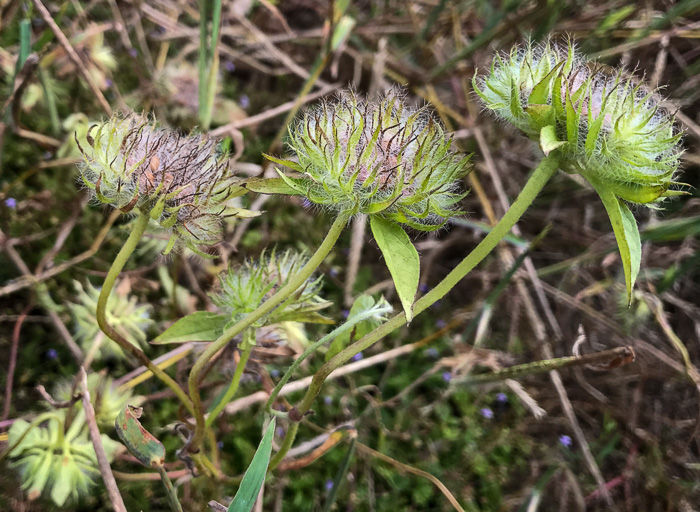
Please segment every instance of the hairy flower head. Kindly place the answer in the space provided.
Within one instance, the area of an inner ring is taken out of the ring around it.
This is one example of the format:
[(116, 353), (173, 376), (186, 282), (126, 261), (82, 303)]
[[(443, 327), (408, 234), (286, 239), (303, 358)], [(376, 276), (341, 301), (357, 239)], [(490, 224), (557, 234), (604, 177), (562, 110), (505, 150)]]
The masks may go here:
[(459, 192), (459, 179), (467, 173), (467, 158), (451, 151), (451, 140), (427, 108), (415, 108), (405, 105), (402, 91), (393, 89), (376, 103), (362, 98), (352, 91), (341, 93), (336, 101), (325, 101), (302, 115), (290, 131), (289, 146), (297, 154), (298, 162), (267, 157), (302, 173), (298, 178), (282, 177), (297, 194), (306, 196), (311, 202), (327, 206), (339, 212), (375, 214), (425, 231), (440, 228), (450, 216), (461, 213), (455, 210), (455, 204), (465, 196)]
[(528, 44), (495, 57), (488, 76), (473, 78), (474, 88), (488, 109), (515, 126), (531, 139), (539, 141), (545, 155), (554, 151), (561, 168), (567, 172), (582, 174), (595, 188), (604, 187), (626, 201), (645, 204), (679, 193), (669, 189), (682, 152), (679, 145), (680, 135), (674, 126), (674, 118), (659, 106), (655, 92), (621, 70), (615, 71), (581, 57), (572, 42), (560, 45), (549, 41), (542, 44)]
[[(289, 251), (279, 254), (274, 252), (268, 257), (262, 256), (259, 260), (249, 261), (238, 268), (232, 268), (221, 276), (220, 281), (221, 291), (212, 297), (212, 301), (225, 313), (232, 318), (228, 325), (232, 325), (243, 317), (256, 309), (285, 285), (306, 264), (307, 259), (304, 255)], [(321, 277), (308, 281), (260, 324), (268, 324), (297, 319), (297, 315), (308, 315), (331, 304), (319, 296)]]
[(218, 242), (221, 216), (226, 215), (246, 215), (246, 210), (226, 209), (224, 202), (243, 190), (232, 185), (232, 173), (224, 156), (218, 150), (217, 142), (202, 135), (184, 135), (172, 130), (156, 128), (153, 120), (137, 115), (116, 115), (107, 121), (91, 127), (86, 134), (87, 145), (79, 145), (85, 161), (80, 167), (82, 180), (100, 202), (111, 205), (125, 213), (135, 209), (152, 217), (161, 227), (174, 234), (168, 252), (178, 237), (193, 251), (198, 245)]

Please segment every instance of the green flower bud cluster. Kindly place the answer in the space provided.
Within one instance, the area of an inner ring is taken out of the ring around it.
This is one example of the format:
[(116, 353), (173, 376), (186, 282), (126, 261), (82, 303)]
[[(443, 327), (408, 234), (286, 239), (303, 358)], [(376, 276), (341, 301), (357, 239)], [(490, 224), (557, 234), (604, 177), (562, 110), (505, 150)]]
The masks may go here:
[[(254, 311), (288, 282), (306, 264), (307, 258), (303, 255), (288, 250), (280, 255), (273, 252), (268, 259), (263, 255), (260, 260), (250, 261), (238, 268), (232, 268), (220, 278), (221, 291), (212, 297), (212, 301), (227, 315), (231, 317), (225, 328), (234, 324), (248, 314)], [(322, 284), (322, 277), (308, 281), (269, 315), (258, 322), (258, 326), (286, 321), (300, 320), (304, 318), (315, 319), (314, 312), (331, 305), (318, 295)]]
[[(118, 415), (128, 404), (139, 405), (144, 398), (132, 396), (131, 390), (118, 390), (113, 384), (113, 380), (101, 373), (90, 373), (88, 377), (88, 389), (98, 425), (104, 430), (111, 430)], [(63, 381), (57, 385), (54, 395), (58, 401), (68, 401), (72, 399), (73, 381)], [(74, 406), (76, 418), (82, 409), (82, 402), (78, 401)]]
[(644, 204), (679, 193), (669, 189), (682, 152), (679, 145), (681, 135), (674, 127), (674, 118), (658, 105), (655, 92), (622, 71), (612, 71), (579, 55), (572, 42), (562, 46), (549, 41), (542, 44), (527, 44), (495, 58), (488, 76), (473, 78), (474, 88), (488, 109), (520, 130), (530, 138), (539, 142), (546, 155), (553, 152), (563, 171), (582, 174), (595, 188), (604, 187), (623, 200)]
[[(96, 319), (97, 302), (101, 291), (93, 286), (88, 282), (84, 288), (79, 282), (75, 281), (78, 302), (68, 304), (75, 323), (75, 335), (82, 347), (86, 352), (90, 350), (94, 343), (100, 342), (96, 355), (97, 359), (119, 359), (124, 358), (125, 354), (119, 345), (106, 337), (102, 332)], [(135, 297), (130, 297), (120, 292), (118, 286), (109, 296), (106, 309), (106, 316), (111, 326), (124, 338), (135, 346), (144, 345), (147, 339), (145, 331), (155, 323), (150, 317), (152, 309), (150, 305), (138, 303)]]
[[(96, 455), (89, 434), (82, 406), (79, 401), (72, 407), (71, 422), (67, 425), (69, 408), (56, 409), (41, 416), (47, 419), (39, 425), (32, 425), (21, 419), (14, 422), (8, 434), (8, 443), (15, 448), (8, 454), (12, 460), (10, 466), (19, 471), (23, 488), (31, 501), (45, 493), (61, 508), (69, 500), (76, 502), (80, 496), (87, 496), (100, 478)], [(98, 423), (104, 428), (112, 427), (119, 408), (123, 408), (130, 399), (130, 393), (121, 393), (112, 388), (111, 379), (105, 379), (95, 373), (88, 377), (88, 387)], [(120, 444), (103, 433), (100, 439), (110, 462), (121, 448)], [(66, 382), (58, 386), (57, 398), (71, 400), (71, 382)]]
[(351, 91), (342, 93), (335, 102), (325, 102), (305, 113), (290, 131), (289, 147), (297, 154), (298, 162), (269, 158), (301, 173), (301, 177), (282, 177), (295, 193), (306, 196), (310, 201), (344, 213), (380, 214), (384, 217), (423, 231), (433, 230), (443, 226), (450, 216), (462, 213), (455, 210), (455, 205), (466, 195), (459, 192), (459, 181), (467, 172), (467, 158), (451, 151), (451, 140), (427, 108), (415, 108), (405, 105), (402, 91), (394, 89), (377, 102), (366, 101)]
[(240, 189), (232, 186), (232, 173), (224, 156), (217, 149), (218, 143), (202, 135), (185, 136), (174, 131), (155, 127), (155, 122), (138, 115), (121, 116), (117, 115), (107, 121), (91, 127), (86, 136), (87, 145), (79, 145), (85, 161), (80, 167), (82, 180), (99, 202), (112, 205), (126, 214), (135, 209), (152, 217), (161, 227), (174, 235), (167, 249), (169, 252), (178, 237), (190, 248), (217, 242), (220, 230), (220, 219), (224, 214), (235, 215), (242, 212), (227, 210), (225, 203)]

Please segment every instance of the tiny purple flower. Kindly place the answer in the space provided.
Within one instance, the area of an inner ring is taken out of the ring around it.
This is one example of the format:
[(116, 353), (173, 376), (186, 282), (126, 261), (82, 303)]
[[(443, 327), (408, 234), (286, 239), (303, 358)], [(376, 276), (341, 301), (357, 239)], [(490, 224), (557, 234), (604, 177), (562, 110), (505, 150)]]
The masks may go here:
[(439, 353), (437, 349), (435, 348), (429, 348), (425, 350), (425, 355), (432, 358), (437, 358), (439, 357)]
[(430, 288), (427, 284), (423, 283), (421, 283), (418, 288), (421, 293), (425, 293), (429, 291), (430, 289)]
[(285, 437), (286, 433), (283, 427), (279, 426), (276, 429), (276, 434), (277, 436), (282, 438)]
[(508, 396), (504, 393), (498, 393), (496, 397), (496, 400), (500, 403), (507, 403), (508, 401)]
[(325, 487), (327, 491), (328, 491), (332, 490), (334, 486), (334, 482), (330, 479), (328, 479), (325, 484)]
[(323, 400), (325, 405), (330, 405), (333, 403), (333, 399), (331, 396), (327, 395), (323, 397)]
[(218, 443), (217, 441), (217, 447), (219, 450), (223, 449), (224, 445), (223, 441), (219, 441)]
[(46, 357), (51, 360), (57, 360), (58, 358), (58, 354), (56, 350), (52, 348), (53, 349), (49, 349), (46, 353)]
[(495, 416), (494, 415), (493, 411), (489, 408), (482, 408), (480, 412), (483, 417), (487, 419), (491, 419)]
[(106, 79), (105, 81), (105, 85), (107, 88), (111, 88), (113, 84), (113, 83), (111, 79)]
[(444, 371), (446, 372), (443, 372), (442, 377), (445, 382), (450, 382), (452, 378), (452, 374), (448, 371)]
[[(338, 270), (335, 268), (330, 268), (328, 274), (332, 277), (337, 277), (339, 274)], [(308, 201), (308, 199), (305, 199), (305, 201)], [(309, 203), (310, 205), (310, 200)]]
[(302, 206), (306, 209), (312, 208), (313, 204), (308, 198), (304, 198), (302, 201)]
[(225, 69), (229, 72), (234, 72), (236, 68), (234, 63), (231, 61), (227, 61), (224, 65)]
[(566, 435), (563, 435), (559, 436), (559, 443), (563, 446), (567, 448), (569, 448), (572, 444), (572, 440), (570, 436)]
[(133, 58), (137, 57), (138, 53), (137, 49), (133, 48), (131, 48), (128, 53)]
[(347, 319), (349, 317), (350, 311), (346, 309), (344, 311), (343, 309), (341, 313), (343, 317), (345, 319)]
[(274, 378), (278, 378), (280, 375), (280, 374), (279, 370), (275, 369), (271, 370), (270, 371), (270, 377)]
[(250, 100), (248, 96), (244, 94), (240, 96), (239, 101), (241, 108), (245, 109), (249, 108), (250, 104)]
[(5, 199), (5, 206), (11, 209), (12, 209), (16, 208), (17, 204), (17, 203), (16, 199), (15, 199), (11, 197)]
[(362, 352), (358, 352), (360, 353), (354, 355), (351, 360), (353, 361), (357, 361), (362, 360), (364, 356), (363, 356)]
[(447, 325), (445, 321), (441, 319), (437, 319), (439, 320), (436, 320), (435, 325), (438, 329), (443, 329)]

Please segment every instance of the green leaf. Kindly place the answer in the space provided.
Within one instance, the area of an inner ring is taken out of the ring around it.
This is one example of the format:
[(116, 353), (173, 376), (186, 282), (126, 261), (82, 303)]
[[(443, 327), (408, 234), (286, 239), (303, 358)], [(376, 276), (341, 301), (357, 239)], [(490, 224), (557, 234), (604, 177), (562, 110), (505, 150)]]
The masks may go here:
[(411, 322), (413, 315), (412, 308), (418, 286), (420, 273), (420, 262), (418, 254), (410, 239), (401, 226), (373, 214), (370, 218), (370, 223), (373, 234), (385, 259), (406, 315), (407, 322)]
[(178, 343), (183, 343), (193, 341), (199, 342), (216, 340), (223, 332), (226, 322), (230, 320), (229, 316), (215, 314), (215, 313), (204, 311), (198, 311), (184, 317), (177, 321), (152, 341), (151, 344), (160, 345)]
[(639, 272), (641, 261), (641, 242), (638, 228), (635, 218), (627, 206), (617, 198), (613, 191), (602, 185), (590, 180), (590, 176), (585, 176), (598, 193), (609, 216), (617, 242), (623, 265), (627, 290), (628, 304), (631, 304), (633, 287)]
[(71, 463), (62, 467), (57, 467), (54, 463), (54, 472), (56, 476), (51, 493), (51, 497), (55, 504), (60, 507), (64, 505), (74, 486), (73, 483), (73, 471), (80, 471), (78, 467), (73, 463)]
[(549, 156), (550, 152), (567, 143), (566, 141), (562, 141), (557, 138), (555, 127), (554, 125), (547, 125), (542, 128), (540, 132), (540, 145), (543, 152), (545, 156)]
[(281, 178), (260, 179), (252, 178), (244, 183), (244, 187), (249, 190), (257, 193), (266, 194), (300, 195), (300, 192), (294, 189)]
[(264, 436), (260, 443), (251, 463), (245, 473), (238, 490), (233, 500), (229, 506), (227, 512), (250, 512), (255, 503), (261, 488), (264, 483), (271, 455), (272, 442), (275, 430), (276, 418), (273, 418), (268, 426)]
[(134, 456), (145, 466), (156, 468), (163, 465), (165, 456), (165, 449), (162, 443), (158, 440), (143, 427), (138, 420), (141, 416), (142, 412), (142, 408), (128, 405), (120, 412), (115, 421), (115, 428), (120, 439)]

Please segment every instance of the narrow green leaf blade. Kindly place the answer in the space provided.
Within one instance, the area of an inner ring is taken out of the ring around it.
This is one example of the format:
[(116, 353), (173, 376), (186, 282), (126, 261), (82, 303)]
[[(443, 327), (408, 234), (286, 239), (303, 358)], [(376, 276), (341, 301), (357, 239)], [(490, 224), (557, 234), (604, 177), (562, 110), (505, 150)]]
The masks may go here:
[(294, 189), (281, 178), (267, 178), (261, 179), (251, 178), (245, 182), (243, 186), (250, 191), (262, 194), (300, 195), (299, 191)]
[(115, 421), (115, 428), (120, 439), (134, 456), (144, 465), (148, 467), (156, 468), (163, 465), (165, 456), (165, 446), (143, 427), (138, 420), (141, 416), (142, 412), (142, 408), (128, 405), (119, 413)]
[(626, 284), (628, 303), (631, 304), (633, 287), (639, 272), (641, 263), (641, 242), (638, 228), (635, 218), (627, 206), (616, 197), (614, 193), (604, 186), (591, 182), (601, 199), (610, 219), (617, 242), (623, 264)]
[(182, 343), (193, 341), (212, 341), (217, 339), (223, 331), (225, 325), (230, 319), (229, 317), (205, 311), (198, 311), (179, 319), (151, 342), (152, 344), (159, 345)]
[(272, 441), (275, 432), (276, 418), (273, 418), (269, 425), (261, 442), (258, 447), (251, 463), (245, 473), (238, 490), (233, 500), (229, 506), (227, 512), (251, 512), (265, 479), (271, 455)]
[(412, 308), (418, 286), (420, 273), (420, 264), (419, 255), (408, 236), (401, 226), (373, 214), (370, 218), (370, 223), (373, 234), (385, 259), (406, 315), (407, 322), (411, 322), (413, 315)]

